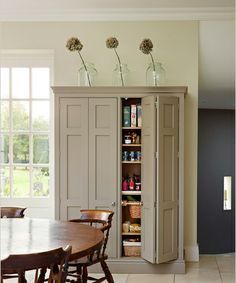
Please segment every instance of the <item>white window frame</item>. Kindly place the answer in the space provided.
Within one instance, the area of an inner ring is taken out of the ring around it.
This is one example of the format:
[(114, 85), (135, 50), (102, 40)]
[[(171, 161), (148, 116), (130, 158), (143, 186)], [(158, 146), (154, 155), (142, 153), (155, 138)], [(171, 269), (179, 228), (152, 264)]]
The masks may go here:
[[(54, 113), (53, 96), (51, 88), (50, 91), (50, 118), (49, 141), (49, 162), (50, 178), (49, 197), (22, 197), (18, 198), (14, 197), (5, 198), (0, 198), (0, 206), (22, 206), (27, 207), (26, 215), (31, 217), (48, 218), (55, 219), (55, 193), (54, 174), (55, 176), (54, 167)], [(0, 67), (4, 68), (25, 67), (27, 68), (48, 67), (50, 71), (50, 85), (53, 85), (54, 77), (53, 71), (54, 65), (54, 50), (0, 50)]]

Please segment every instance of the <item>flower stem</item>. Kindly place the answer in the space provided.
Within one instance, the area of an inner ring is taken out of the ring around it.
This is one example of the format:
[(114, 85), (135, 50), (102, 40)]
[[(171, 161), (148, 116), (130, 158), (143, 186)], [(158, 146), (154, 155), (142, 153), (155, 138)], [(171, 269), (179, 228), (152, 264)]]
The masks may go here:
[(78, 52), (82, 62), (85, 69), (85, 70), (87, 77), (90, 88), (91, 86), (91, 81), (90, 80), (88, 71), (85, 63), (79, 51)]
[(122, 86), (124, 86), (123, 74), (122, 73), (121, 62), (119, 57), (115, 48), (114, 49), (114, 50), (118, 59), (120, 72), (121, 78)]
[(155, 86), (157, 86), (156, 73), (155, 65), (152, 54), (151, 55), (151, 51), (149, 54), (150, 54), (153, 66), (154, 74), (155, 72), (154, 78)]

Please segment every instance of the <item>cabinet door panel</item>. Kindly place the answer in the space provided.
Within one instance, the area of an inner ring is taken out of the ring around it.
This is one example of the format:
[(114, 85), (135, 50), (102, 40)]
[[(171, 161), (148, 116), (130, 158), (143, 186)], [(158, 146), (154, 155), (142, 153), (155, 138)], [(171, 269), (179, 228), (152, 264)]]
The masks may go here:
[(111, 233), (109, 237), (108, 248), (108, 253), (109, 257), (116, 257), (117, 253), (117, 249), (116, 220), (117, 216), (116, 214), (117, 210), (115, 205), (117, 205), (117, 149), (117, 98), (111, 98), (105, 99), (99, 98), (97, 99), (89, 99), (89, 177), (89, 207), (92, 209), (106, 209), (115, 211), (112, 223)]
[(142, 225), (141, 234), (141, 240), (142, 242), (141, 247), (142, 257), (151, 263), (155, 263), (155, 242), (156, 238), (155, 233), (156, 228), (155, 225), (155, 201), (156, 197), (155, 188), (155, 176), (156, 172), (155, 167), (155, 153), (156, 149), (155, 138), (155, 130), (156, 132), (155, 121), (156, 114), (155, 107), (155, 96), (147, 96), (142, 99), (142, 162), (141, 173), (142, 182), (142, 199), (143, 203), (141, 215), (141, 227)]
[(157, 263), (160, 263), (172, 260), (177, 258), (177, 223), (178, 191), (178, 135), (179, 123), (178, 102), (178, 98), (174, 97), (157, 97), (157, 151), (158, 153), (157, 164), (157, 237), (156, 244), (157, 242)]
[(76, 98), (74, 99), (61, 99), (60, 104), (60, 150), (61, 154), (60, 159), (60, 219), (65, 220), (73, 218), (79, 218), (80, 214), (80, 209), (87, 208), (88, 206), (88, 98)]

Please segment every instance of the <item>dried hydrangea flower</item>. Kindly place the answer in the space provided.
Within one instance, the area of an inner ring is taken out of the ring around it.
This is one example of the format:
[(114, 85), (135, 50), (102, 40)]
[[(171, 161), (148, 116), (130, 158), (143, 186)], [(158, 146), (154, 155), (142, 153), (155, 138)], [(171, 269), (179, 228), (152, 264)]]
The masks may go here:
[(113, 37), (109, 37), (106, 41), (106, 44), (107, 48), (112, 48), (110, 49), (114, 48), (117, 48), (119, 44), (119, 40), (118, 42), (117, 38)]
[(149, 39), (144, 39), (141, 43), (139, 47), (140, 50), (145, 54), (150, 54), (148, 53), (152, 52), (153, 46), (153, 44), (151, 40)]
[[(153, 44), (151, 40), (146, 38), (145, 37), (141, 43), (139, 47), (139, 48), (143, 53), (148, 55), (149, 54), (150, 54), (152, 62), (153, 67), (153, 71), (156, 73), (155, 63), (154, 62), (153, 57), (151, 53), (153, 48)], [(155, 86), (157, 86), (157, 82), (156, 75), (154, 77), (155, 82)]]
[(80, 52), (82, 50), (83, 46), (79, 39), (75, 37), (71, 37), (67, 42), (66, 46), (69, 51), (78, 51)]
[(72, 51), (76, 51), (78, 52), (80, 57), (86, 73), (87, 75), (87, 77), (88, 81), (90, 87), (91, 85), (91, 83), (88, 71), (86, 65), (80, 52), (82, 50), (83, 46), (83, 45), (80, 40), (76, 37), (71, 37), (67, 42), (66, 47), (68, 50), (74, 52)]
[(118, 39), (114, 37), (109, 37), (106, 41), (106, 47), (110, 49), (114, 49), (114, 51), (117, 57), (119, 65), (121, 80), (122, 86), (124, 86), (124, 82), (122, 70), (121, 63), (119, 56), (116, 50), (117, 46), (118, 48), (119, 43)]

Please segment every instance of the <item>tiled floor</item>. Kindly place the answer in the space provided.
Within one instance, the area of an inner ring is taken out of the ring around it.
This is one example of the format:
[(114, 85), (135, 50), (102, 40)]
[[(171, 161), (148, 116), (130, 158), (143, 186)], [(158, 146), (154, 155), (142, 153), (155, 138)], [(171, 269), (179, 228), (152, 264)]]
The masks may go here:
[[(187, 263), (187, 267), (186, 274), (113, 274), (115, 283), (235, 283), (235, 254), (227, 254), (225, 255), (204, 255), (200, 256), (200, 261), (197, 263)], [(17, 281), (14, 280), (6, 280), (13, 283)], [(32, 282), (30, 277), (28, 282)]]
[(204, 255), (200, 256), (200, 261), (197, 263), (187, 263), (187, 267), (186, 274), (123, 274), (114, 274), (114, 279), (115, 283), (201, 283), (235, 283), (235, 254), (226, 254), (224, 255)]

